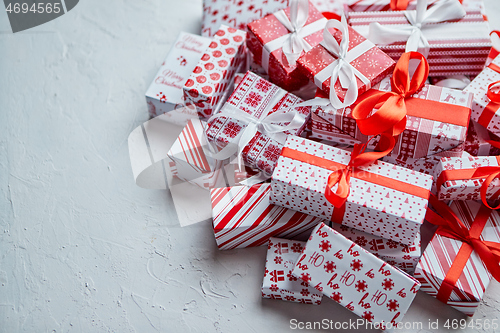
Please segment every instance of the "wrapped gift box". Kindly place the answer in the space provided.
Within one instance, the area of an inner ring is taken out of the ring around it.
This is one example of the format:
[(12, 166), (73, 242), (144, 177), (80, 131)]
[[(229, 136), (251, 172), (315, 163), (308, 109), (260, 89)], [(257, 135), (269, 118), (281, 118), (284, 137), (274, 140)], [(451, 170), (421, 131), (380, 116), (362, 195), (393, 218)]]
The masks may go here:
[(186, 104), (193, 104), (197, 107), (200, 117), (208, 117), (217, 112), (227, 97), (229, 91), (228, 88), (233, 82), (234, 75), (243, 63), (245, 59), (245, 48), (244, 44), (246, 36), (244, 31), (238, 30), (222, 25), (215, 35), (213, 40), (205, 51), (196, 67), (194, 69), (183, 87)]
[[(486, 177), (477, 179), (469, 179), (477, 168), (491, 166), (496, 167), (500, 170), (500, 156), (486, 156), (476, 157), (468, 155), (461, 157), (454, 157), (442, 158), (436, 168), (436, 174), (435, 181), (437, 182), (444, 171), (451, 177), (450, 180), (444, 181), (442, 185), (438, 188), (438, 199), (443, 200), (481, 200), (480, 189)], [(487, 194), (487, 199), (493, 196), (498, 197), (496, 192), (500, 191), (500, 179), (494, 179), (488, 187)]]
[[(394, 61), (371, 42), (363, 37), (350, 27), (348, 27), (349, 39), (349, 44), (346, 58), (350, 60), (349, 63), (362, 75), (370, 82), (370, 86), (365, 83), (357, 76), (356, 79), (358, 90), (358, 95), (360, 95), (391, 73), (395, 65)], [(337, 61), (337, 57), (329, 52), (322, 44), (318, 44), (309, 51), (299, 58), (297, 62), (310, 79), (328, 96), (330, 92), (331, 75), (333, 70), (333, 66)], [(338, 79), (334, 87), (338, 97), (343, 101), (347, 89), (343, 89)], [(334, 29), (330, 29), (334, 37), (339, 44), (343, 37), (340, 31)]]
[(470, 85), (463, 90), (474, 94), (474, 101), (472, 108), (471, 119), (477, 122), (488, 130), (497, 135), (500, 135), (500, 103), (496, 103), (490, 100), (487, 95), (488, 86), (492, 83), (500, 80), (500, 56), (497, 56), (470, 84)]
[[(394, 150), (389, 154), (393, 156), (404, 156), (408, 158), (420, 158), (458, 147), (465, 142), (473, 98), (473, 94), (457, 90), (437, 86), (425, 85), (421, 90), (410, 98), (406, 98), (407, 118), (407, 125), (405, 130), (398, 136)], [(366, 142), (368, 137), (359, 131), (356, 121), (352, 116), (354, 105), (341, 109), (335, 109), (330, 105), (326, 107), (314, 106), (311, 111), (319, 118), (313, 118), (313, 133), (318, 126), (322, 126), (323, 132), (332, 127), (325, 126), (328, 123), (341, 130), (344, 135), (348, 135), (359, 142)], [(390, 83), (376, 86), (379, 91), (390, 91)], [(343, 143), (346, 139), (342, 136), (332, 135), (330, 140)], [(324, 125), (314, 124), (314, 119), (321, 118)], [(377, 140), (372, 140), (371, 148), (375, 147)], [(381, 83), (387, 83), (386, 78)]]
[[(288, 93), (282, 89), (251, 72), (248, 72), (228, 100), (226, 104), (222, 109), (219, 114), (223, 114), (226, 108), (235, 107), (261, 120), (274, 112), (292, 107), (303, 100), (290, 93)], [(271, 136), (258, 131), (254, 138), (249, 142), (243, 150), (242, 155), (244, 162), (251, 167), (256, 168), (270, 175), (273, 170), (281, 150), (284, 140), (277, 136)], [(216, 119), (210, 122), (207, 132), (208, 139), (216, 144), (218, 147), (223, 148), (237, 137), (240, 131), (244, 130), (247, 124), (241, 120), (233, 119), (228, 116)], [(299, 135), (305, 129), (310, 113), (310, 107), (298, 107), (294, 109), (300, 114), (304, 116), (304, 124), (299, 128), (292, 131), (283, 132), (287, 134)]]
[(474, 121), (470, 121), (466, 141), (464, 145), (464, 150), (473, 156), (495, 156), (500, 155), (500, 149), (496, 147), (491, 144), (493, 142), (500, 142), (500, 138), (487, 130), (476, 122)]
[(314, 228), (322, 219), (274, 205), (269, 203), (270, 184), (259, 184), (252, 186), (237, 186), (225, 188), (211, 189), (213, 225), (217, 246), (222, 250), (259, 246), (265, 244), (271, 237), (292, 238)]
[(381, 324), (381, 326), (394, 326), (401, 321), (415, 297), (420, 285), (418, 281), (404, 272), (391, 266), (322, 223), (315, 228), (292, 272), (297, 277), (313, 286), (324, 294), (364, 319)]
[[(467, 12), (466, 16), (460, 20), (449, 22), (426, 25), (422, 29), (423, 34), (431, 45), (427, 59), (429, 63), (430, 70), (429, 75), (434, 76), (469, 75), (476, 75), (480, 73), (484, 66), (492, 45), (489, 37), (490, 29), (481, 12), (477, 10)], [(377, 22), (383, 26), (390, 26), (396, 29), (411, 26), (405, 15), (405, 11), (380, 11), (376, 12), (349, 12), (348, 16), (349, 22), (356, 31), (368, 38), (371, 23)], [(406, 40), (402, 40), (391, 44), (377, 46), (396, 61), (405, 52)]]
[[(425, 250), (420, 261), (417, 266), (414, 275), (421, 284), (421, 290), (432, 296), (436, 297), (451, 266), (456, 260), (459, 252), (463, 245), (461, 241), (442, 236), (436, 233)], [(479, 304), (491, 280), (492, 276), (476, 252), (472, 251), (452, 292), (446, 303), (459, 311), (471, 317)], [(461, 220), (468, 229), (474, 221), (481, 213), (484, 208), (489, 216), (480, 238), (486, 241), (500, 242), (499, 216), (497, 211), (489, 210), (476, 201), (453, 201), (450, 208)]]
[[(289, 91), (296, 90), (307, 84), (308, 80), (306, 76), (301, 72), (296, 63), (288, 63), (283, 52), (282, 46), (291, 32), (278, 20), (277, 15), (284, 14), (290, 21), (290, 7), (281, 12), (271, 14), (248, 24), (248, 37), (247, 44), (250, 51), (252, 52), (254, 61), (259, 65), (263, 66), (270, 78), (272, 82)], [(309, 4), (308, 18), (302, 30), (310, 32), (304, 39), (312, 48), (321, 42), (323, 38), (323, 30), (327, 20), (310, 2)]]
[(222, 161), (218, 161), (211, 158), (205, 151), (203, 147), (207, 143), (203, 136), (207, 125), (199, 119), (190, 119), (170, 149), (167, 155), (171, 161), (170, 165), (173, 175), (180, 179), (197, 185), (206, 189), (213, 187), (221, 175)]
[[(355, 12), (380, 11), (391, 11), (391, 5), (390, 7), (391, 0), (346, 0), (346, 4), (345, 6), (346, 12), (354, 11)], [(484, 4), (483, 0), (457, 0), (461, 2), (465, 10), (470, 11), (480, 11), (484, 14)], [(417, 0), (409, 0), (408, 4), (406, 8), (401, 8), (398, 10), (415, 10), (416, 8)], [(430, 6), (441, 0), (427, 0), (427, 5)], [(399, 1), (402, 3), (405, 1)]]
[(163, 113), (169, 112), (184, 105), (183, 94), (183, 86), (212, 40), (211, 38), (207, 38), (184, 32), (181, 32), (178, 36), (161, 66), (153, 81), (146, 92), (146, 100), (148, 107), (150, 117), (152, 118)]
[(202, 36), (213, 36), (219, 28), (221, 24), (234, 28), (242, 30), (246, 30), (246, 24), (282, 9), (285, 9), (288, 5), (288, 0), (263, 1), (253, 0), (203, 0), (202, 30)]
[(421, 256), (421, 242), (420, 233), (418, 233), (412, 245), (407, 245), (390, 240), (375, 236), (362, 231), (339, 224), (333, 223), (331, 227), (342, 235), (389, 264), (402, 270), (409, 274), (412, 274)]
[(292, 271), (303, 249), (305, 242), (288, 240), (277, 238), (269, 238), (266, 262), (266, 267), (262, 287), (262, 297), (302, 303), (320, 305), (323, 295), (305, 282), (299, 280), (292, 275)]
[(433, 177), (383, 162), (377, 161), (371, 165), (357, 168), (352, 172), (350, 180), (350, 193), (345, 204), (345, 210), (335, 208), (325, 197), (325, 190), (329, 176), (332, 172), (346, 167), (351, 158), (351, 153), (344, 150), (289, 135), (272, 177), (270, 203), (303, 212), (325, 219), (331, 219), (335, 222), (408, 245), (412, 244), (424, 219), (429, 194)]

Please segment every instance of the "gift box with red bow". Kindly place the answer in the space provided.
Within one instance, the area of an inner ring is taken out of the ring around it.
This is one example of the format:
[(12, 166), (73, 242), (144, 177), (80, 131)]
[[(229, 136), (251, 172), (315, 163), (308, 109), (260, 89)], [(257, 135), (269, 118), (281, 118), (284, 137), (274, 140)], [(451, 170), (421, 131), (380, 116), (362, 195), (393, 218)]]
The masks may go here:
[(443, 0), (437, 1), (427, 9), (427, 0), (417, 0), (416, 5), (416, 10), (400, 11), (348, 12), (349, 23), (356, 31), (372, 41), (396, 61), (404, 52), (417, 51), (425, 55), (429, 62), (431, 76), (474, 75), (480, 73), (484, 66), (492, 45), (489, 37), (490, 29), (480, 10), (466, 11), (462, 5), (456, 0)]
[(218, 114), (209, 119), (209, 127), (207, 131), (207, 138), (221, 149), (225, 158), (238, 151), (246, 164), (263, 172), (268, 175), (272, 173), (283, 144), (288, 134), (298, 135), (305, 129), (310, 113), (310, 106), (299, 106), (302, 100), (251, 72), (248, 72)]
[(315, 228), (299, 258), (292, 273), (297, 277), (319, 290), (326, 296), (368, 321), (378, 323), (381, 329), (391, 326), (395, 327), (402, 319), (413, 301), (420, 286), (419, 282), (401, 270), (391, 266), (322, 223)]
[(495, 156), (500, 155), (500, 138), (487, 130), (476, 122), (474, 121), (470, 121), (466, 141), (464, 145), (464, 150), (473, 156)]
[(500, 94), (499, 90), (500, 84), (500, 56), (497, 57), (463, 90), (474, 94), (474, 101), (472, 109), (471, 119), (475, 121), (493, 133), (500, 136)]
[(192, 104), (196, 106), (200, 117), (209, 117), (218, 111), (225, 100), (229, 91), (228, 87), (232, 85), (235, 73), (244, 62), (246, 58), (245, 51), (245, 44), (246, 32), (222, 25), (213, 38), (213, 39), (198, 63), (185, 83), (183, 89), (186, 104)]
[(289, 7), (252, 22), (248, 24), (248, 37), (247, 44), (255, 62), (263, 67), (268, 74), (272, 82), (289, 91), (294, 91), (307, 84), (308, 80), (297, 66), (296, 61), (301, 54), (308, 51), (322, 41), (322, 32), (327, 20), (308, 0), (292, 0)]
[(332, 105), (337, 108), (348, 106), (355, 102), (357, 97), (391, 73), (395, 64), (392, 59), (373, 44), (348, 26), (344, 16), (341, 21), (335, 20), (328, 21), (323, 36), (323, 41), (298, 59), (298, 64), (308, 76), (332, 101)]
[(476, 157), (468, 155), (469, 156), (442, 158), (436, 168), (435, 177), (439, 200), (479, 200), (483, 197), (487, 199), (497, 199), (500, 194), (500, 179), (496, 178), (500, 173), (500, 156), (486, 156)]
[(409, 274), (412, 274), (421, 256), (421, 245), (420, 232), (417, 236), (411, 246), (396, 242), (390, 239), (385, 239), (381, 237), (375, 236), (359, 230), (339, 224), (333, 223), (331, 227), (342, 235), (389, 264), (402, 270)]
[(295, 241), (277, 238), (270, 238), (269, 240), (264, 277), (261, 290), (263, 298), (277, 299), (308, 304), (313, 304), (320, 305), (323, 295), (305, 282), (298, 279), (292, 275), (292, 271), (303, 249), (305, 242), (299, 241)]
[[(428, 65), (423, 56), (415, 52), (410, 52), (403, 55), (396, 65), (395, 75), (390, 80), (386, 78), (373, 89), (362, 95), (353, 106), (340, 109), (336, 109), (331, 105), (313, 107), (313, 113), (322, 119), (322, 123), (328, 123), (359, 142), (366, 142), (369, 137), (387, 131), (392, 135), (397, 136), (394, 148), (390, 154), (392, 156), (417, 159), (459, 147), (461, 147), (466, 138), (473, 97), (472, 93), (425, 84), (428, 72)], [(408, 66), (411, 59), (421, 60), (418, 69), (410, 80)], [(331, 140), (345, 142), (345, 137), (336, 138), (333, 133)], [(372, 149), (376, 146), (377, 141), (373, 139)], [(313, 131), (319, 125), (312, 123)]]
[(364, 153), (361, 148), (356, 146), (352, 152), (297, 137), (289, 136), (283, 149), (272, 177), (270, 202), (281, 206), (346, 225), (371, 234), (409, 245), (413, 243), (423, 222), (433, 177), (376, 160), (384, 153)]
[[(352, 11), (356, 12), (379, 11), (415, 10), (417, 6), (417, 0), (346, 0), (345, 8), (346, 12)], [(466, 11), (479, 11), (484, 12), (484, 4), (483, 0), (456, 0), (460, 2)], [(441, 0), (427, 0), (427, 6), (430, 6)]]
[(246, 186), (236, 186), (225, 188), (212, 189), (211, 194), (213, 223), (214, 233), (218, 247), (222, 250), (259, 246), (263, 245), (272, 237), (277, 237), (290, 239), (310, 231), (323, 220), (315, 217), (278, 206), (269, 204), (270, 184), (258, 184), (250, 187)]
[(414, 274), (421, 284), (421, 290), (462, 312), (471, 317), (480, 302), (492, 278), (500, 279), (499, 255), (500, 251), (500, 219), (498, 213), (475, 201), (453, 201), (450, 207), (436, 200), (431, 200), (432, 206), (437, 209), (438, 214), (428, 214), (429, 221), (440, 226), (425, 250)]

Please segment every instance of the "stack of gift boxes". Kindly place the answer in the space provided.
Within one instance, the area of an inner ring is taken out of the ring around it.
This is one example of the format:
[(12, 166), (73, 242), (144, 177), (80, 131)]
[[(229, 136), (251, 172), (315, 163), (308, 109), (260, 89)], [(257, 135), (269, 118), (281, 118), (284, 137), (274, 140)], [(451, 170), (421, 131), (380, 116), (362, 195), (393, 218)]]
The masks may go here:
[[(367, 320), (386, 327), (400, 323), (419, 289), (472, 317), (491, 279), (498, 278), (499, 216), (493, 206), (500, 195), (500, 129), (500, 56), (486, 62), (494, 53), (482, 0), (416, 0), (250, 1), (204, 1), (203, 37), (181, 32), (146, 95), (151, 115), (172, 112), (172, 121), (186, 125), (169, 153), (171, 171), (179, 178), (205, 188), (212, 201), (214, 236), (220, 250), (261, 246), (268, 247), (262, 297), (320, 305), (323, 294)], [(235, 164), (237, 186), (216, 187), (225, 163)], [(458, 76), (471, 79), (463, 91), (446, 87), (447, 79)], [(421, 229), (433, 224), (439, 226), (426, 248), (421, 240)], [(316, 96), (303, 97), (299, 91), (309, 84), (317, 87)]]

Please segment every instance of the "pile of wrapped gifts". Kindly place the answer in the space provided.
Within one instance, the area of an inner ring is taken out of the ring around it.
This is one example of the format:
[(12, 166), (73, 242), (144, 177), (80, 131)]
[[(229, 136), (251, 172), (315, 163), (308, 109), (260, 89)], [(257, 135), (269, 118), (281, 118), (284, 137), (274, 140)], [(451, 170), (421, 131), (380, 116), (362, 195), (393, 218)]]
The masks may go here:
[[(211, 199), (214, 237), (220, 251), (266, 245), (268, 250), (261, 293), (264, 298), (318, 305), (325, 295), (361, 317), (385, 327), (399, 324), (419, 289), (471, 317), (493, 278), (500, 279), (500, 215), (496, 210), (500, 193), (500, 114), (500, 57), (494, 47), (482, 0), (290, 0), (262, 1), (205, 0), (201, 36), (181, 32), (145, 96), (151, 117), (165, 115), (170, 121), (185, 126), (168, 153), (172, 175), (204, 189)], [(234, 165), (233, 186), (220, 185), (226, 165)], [(434, 232), (427, 245), (420, 241), (423, 227)]]

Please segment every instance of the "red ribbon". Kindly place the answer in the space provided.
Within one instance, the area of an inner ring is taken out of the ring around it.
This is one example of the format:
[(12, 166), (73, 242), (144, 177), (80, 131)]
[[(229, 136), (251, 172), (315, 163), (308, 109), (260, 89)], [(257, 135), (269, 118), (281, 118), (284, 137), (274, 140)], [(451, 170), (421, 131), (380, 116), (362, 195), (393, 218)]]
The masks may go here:
[(390, 5), (391, 10), (395, 11), (398, 10), (406, 10), (410, 0), (391, 0)]
[[(449, 170), (444, 170), (440, 175), (437, 180), (436, 184), (438, 191), (439, 191), (444, 183), (448, 181), (462, 180), (475, 179), (485, 179), (481, 187), (480, 193), (483, 204), (490, 209), (499, 209), (500, 205), (493, 208), (488, 204), (486, 196), (488, 188), (491, 183), (495, 178), (499, 178), (500, 174), (500, 156), (496, 156), (497, 160), (498, 166), (488, 166), (476, 168), (469, 169)], [(500, 190), (489, 199), (496, 200), (500, 195)]]
[[(493, 92), (493, 87), (500, 84), (499, 80), (488, 85), (487, 92), (487, 96), (490, 101), (486, 106), (478, 119), (478, 123), (482, 125), (483, 127), (487, 128), (492, 119), (500, 107), (500, 92)], [(496, 72), (500, 73), (500, 66), (493, 63), (486, 66)]]
[(457, 255), (445, 277), (436, 297), (436, 298), (446, 304), (459, 279), (472, 252), (475, 251), (479, 256), (489, 271), (496, 280), (500, 282), (500, 244), (495, 242), (485, 241), (480, 239), (481, 234), (492, 212), (493, 211), (482, 205), (469, 230), (450, 208), (445, 204), (437, 199), (437, 197), (431, 194), (429, 201), (436, 212), (428, 209), (426, 216), (427, 221), (439, 227), (436, 233), (442, 236), (458, 240), (462, 242), (462, 244)]

